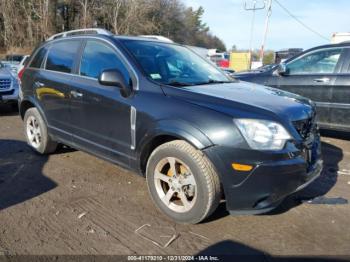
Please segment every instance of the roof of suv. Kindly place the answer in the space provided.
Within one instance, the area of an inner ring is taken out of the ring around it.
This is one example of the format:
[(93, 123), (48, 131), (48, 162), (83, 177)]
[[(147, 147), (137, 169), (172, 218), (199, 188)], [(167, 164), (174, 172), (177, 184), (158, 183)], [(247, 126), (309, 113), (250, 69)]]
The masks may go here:
[(289, 58), (284, 62), (287, 63), (290, 61), (295, 59), (295, 58), (303, 56), (305, 54), (310, 52), (311, 51), (327, 48), (334, 48), (341, 47), (339, 48), (346, 47), (350, 47), (350, 41), (345, 41), (347, 42), (343, 42), (334, 44), (330, 44), (322, 45), (310, 48), (311, 49), (307, 49), (300, 53), (295, 56)]
[(346, 41), (344, 42), (333, 44), (329, 44), (317, 46), (309, 49), (307, 50), (319, 49), (323, 48), (338, 47), (345, 47), (349, 46), (350, 48), (350, 41)]
[(58, 40), (80, 38), (88, 37), (103, 38), (111, 38), (125, 40), (132, 40), (147, 41), (165, 43), (172, 43), (172, 41), (171, 40), (161, 36), (150, 36), (146, 35), (142, 36), (134, 36), (120, 35), (110, 34), (88, 33), (84, 33), (82, 34), (77, 34), (67, 35), (63, 37), (61, 36), (56, 36), (60, 34), (58, 34), (51, 37), (46, 41), (49, 42)]

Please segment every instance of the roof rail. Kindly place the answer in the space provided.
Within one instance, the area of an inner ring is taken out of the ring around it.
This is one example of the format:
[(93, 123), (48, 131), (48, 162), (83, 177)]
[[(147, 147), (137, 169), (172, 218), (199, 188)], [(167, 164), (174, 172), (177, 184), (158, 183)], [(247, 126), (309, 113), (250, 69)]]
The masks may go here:
[(104, 29), (98, 28), (88, 28), (84, 29), (80, 29), (68, 31), (60, 33), (53, 35), (46, 40), (48, 41), (52, 40), (69, 36), (77, 35), (94, 34), (108, 35), (112, 35), (113, 34), (109, 31)]
[(149, 38), (150, 39), (154, 39), (165, 42), (173, 43), (174, 42), (170, 39), (166, 37), (158, 35), (139, 35), (139, 37)]

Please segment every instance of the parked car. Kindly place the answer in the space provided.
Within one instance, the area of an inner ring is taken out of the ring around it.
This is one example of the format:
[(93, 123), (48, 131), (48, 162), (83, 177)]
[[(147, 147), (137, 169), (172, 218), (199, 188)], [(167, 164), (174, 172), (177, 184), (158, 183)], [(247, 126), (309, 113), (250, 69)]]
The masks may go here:
[(310, 100), (283, 91), (233, 80), (211, 63), (186, 47), (178, 44), (140, 37), (117, 36), (101, 29), (96, 29), (95, 34), (86, 34), (83, 29), (80, 36), (76, 30), (73, 36), (68, 32), (54, 36), (35, 50), (22, 75), (21, 95), (19, 101), (27, 142), (36, 151), (43, 154), (54, 152), (58, 143), (64, 143), (145, 175), (150, 194), (156, 206), (172, 219), (181, 223), (198, 223), (215, 211), (224, 193), (227, 209), (233, 214), (255, 214), (269, 211), (274, 208), (288, 195), (303, 188), (319, 176), (322, 167), (319, 133), (314, 121), (315, 108)]
[(233, 77), (234, 77), (235, 70), (234, 72), (234, 70), (229, 68), (221, 67), (220, 69), (224, 71), (228, 76)]
[(316, 47), (308, 50), (278, 66), (265, 71), (241, 74), (235, 74), (235, 77), (242, 80), (256, 83), (272, 87), (302, 95), (311, 99), (315, 102), (317, 109), (317, 120), (320, 127), (326, 129), (331, 129), (345, 131), (350, 131), (350, 95), (350, 43), (342, 43)]
[(269, 71), (273, 70), (275, 67), (275, 69), (280, 65), (278, 64), (266, 64), (268, 65), (264, 65), (255, 69), (243, 71), (235, 72), (231, 75), (237, 79), (242, 79), (243, 81), (245, 77), (246, 77), (250, 78), (252, 75), (259, 74)]
[(5, 63), (0, 62), (0, 103), (9, 103), (13, 105), (13, 106), (17, 108), (18, 93), (19, 89), (18, 83), (16, 75), (12, 72), (10, 68), (4, 64)]
[(24, 55), (20, 54), (9, 54), (11, 55), (6, 55), (6, 61), (13, 62), (15, 62), (20, 63), (23, 59)]
[(6, 61), (0, 61), (5, 67), (9, 69), (15, 74), (17, 74), (19, 65), (19, 62), (12, 61), (8, 61), (4, 60)]

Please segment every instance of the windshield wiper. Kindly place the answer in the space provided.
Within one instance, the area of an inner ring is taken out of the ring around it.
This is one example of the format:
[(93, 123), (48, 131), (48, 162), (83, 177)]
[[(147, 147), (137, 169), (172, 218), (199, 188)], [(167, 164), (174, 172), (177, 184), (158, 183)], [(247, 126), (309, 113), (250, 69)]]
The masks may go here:
[(234, 81), (225, 80), (227, 81), (216, 80), (210, 79), (209, 81), (196, 83), (193, 85), (199, 85), (214, 84), (222, 84), (227, 83), (231, 83)]
[(171, 81), (165, 84), (168, 85), (180, 87), (183, 86), (194, 86), (201, 85), (214, 84), (218, 84), (231, 83), (234, 81), (226, 81), (214, 80), (210, 79), (209, 81), (203, 82), (193, 83), (185, 82), (175, 81)]
[(171, 82), (166, 83), (166, 85), (177, 86), (177, 87), (184, 86), (192, 86), (195, 84), (186, 82), (173, 81), (169, 81)]

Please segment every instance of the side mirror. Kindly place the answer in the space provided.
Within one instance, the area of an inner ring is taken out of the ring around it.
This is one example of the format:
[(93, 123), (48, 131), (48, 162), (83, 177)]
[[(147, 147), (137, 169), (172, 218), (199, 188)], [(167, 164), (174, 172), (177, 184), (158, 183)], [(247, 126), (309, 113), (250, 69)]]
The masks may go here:
[(129, 96), (131, 93), (131, 89), (129, 83), (126, 82), (122, 74), (119, 70), (115, 69), (110, 69), (102, 72), (98, 80), (101, 85), (119, 87), (123, 96)]
[(276, 71), (278, 75), (282, 75), (281, 76), (289, 74), (288, 73), (288, 69), (285, 63), (280, 63), (282, 64), (279, 64)]

